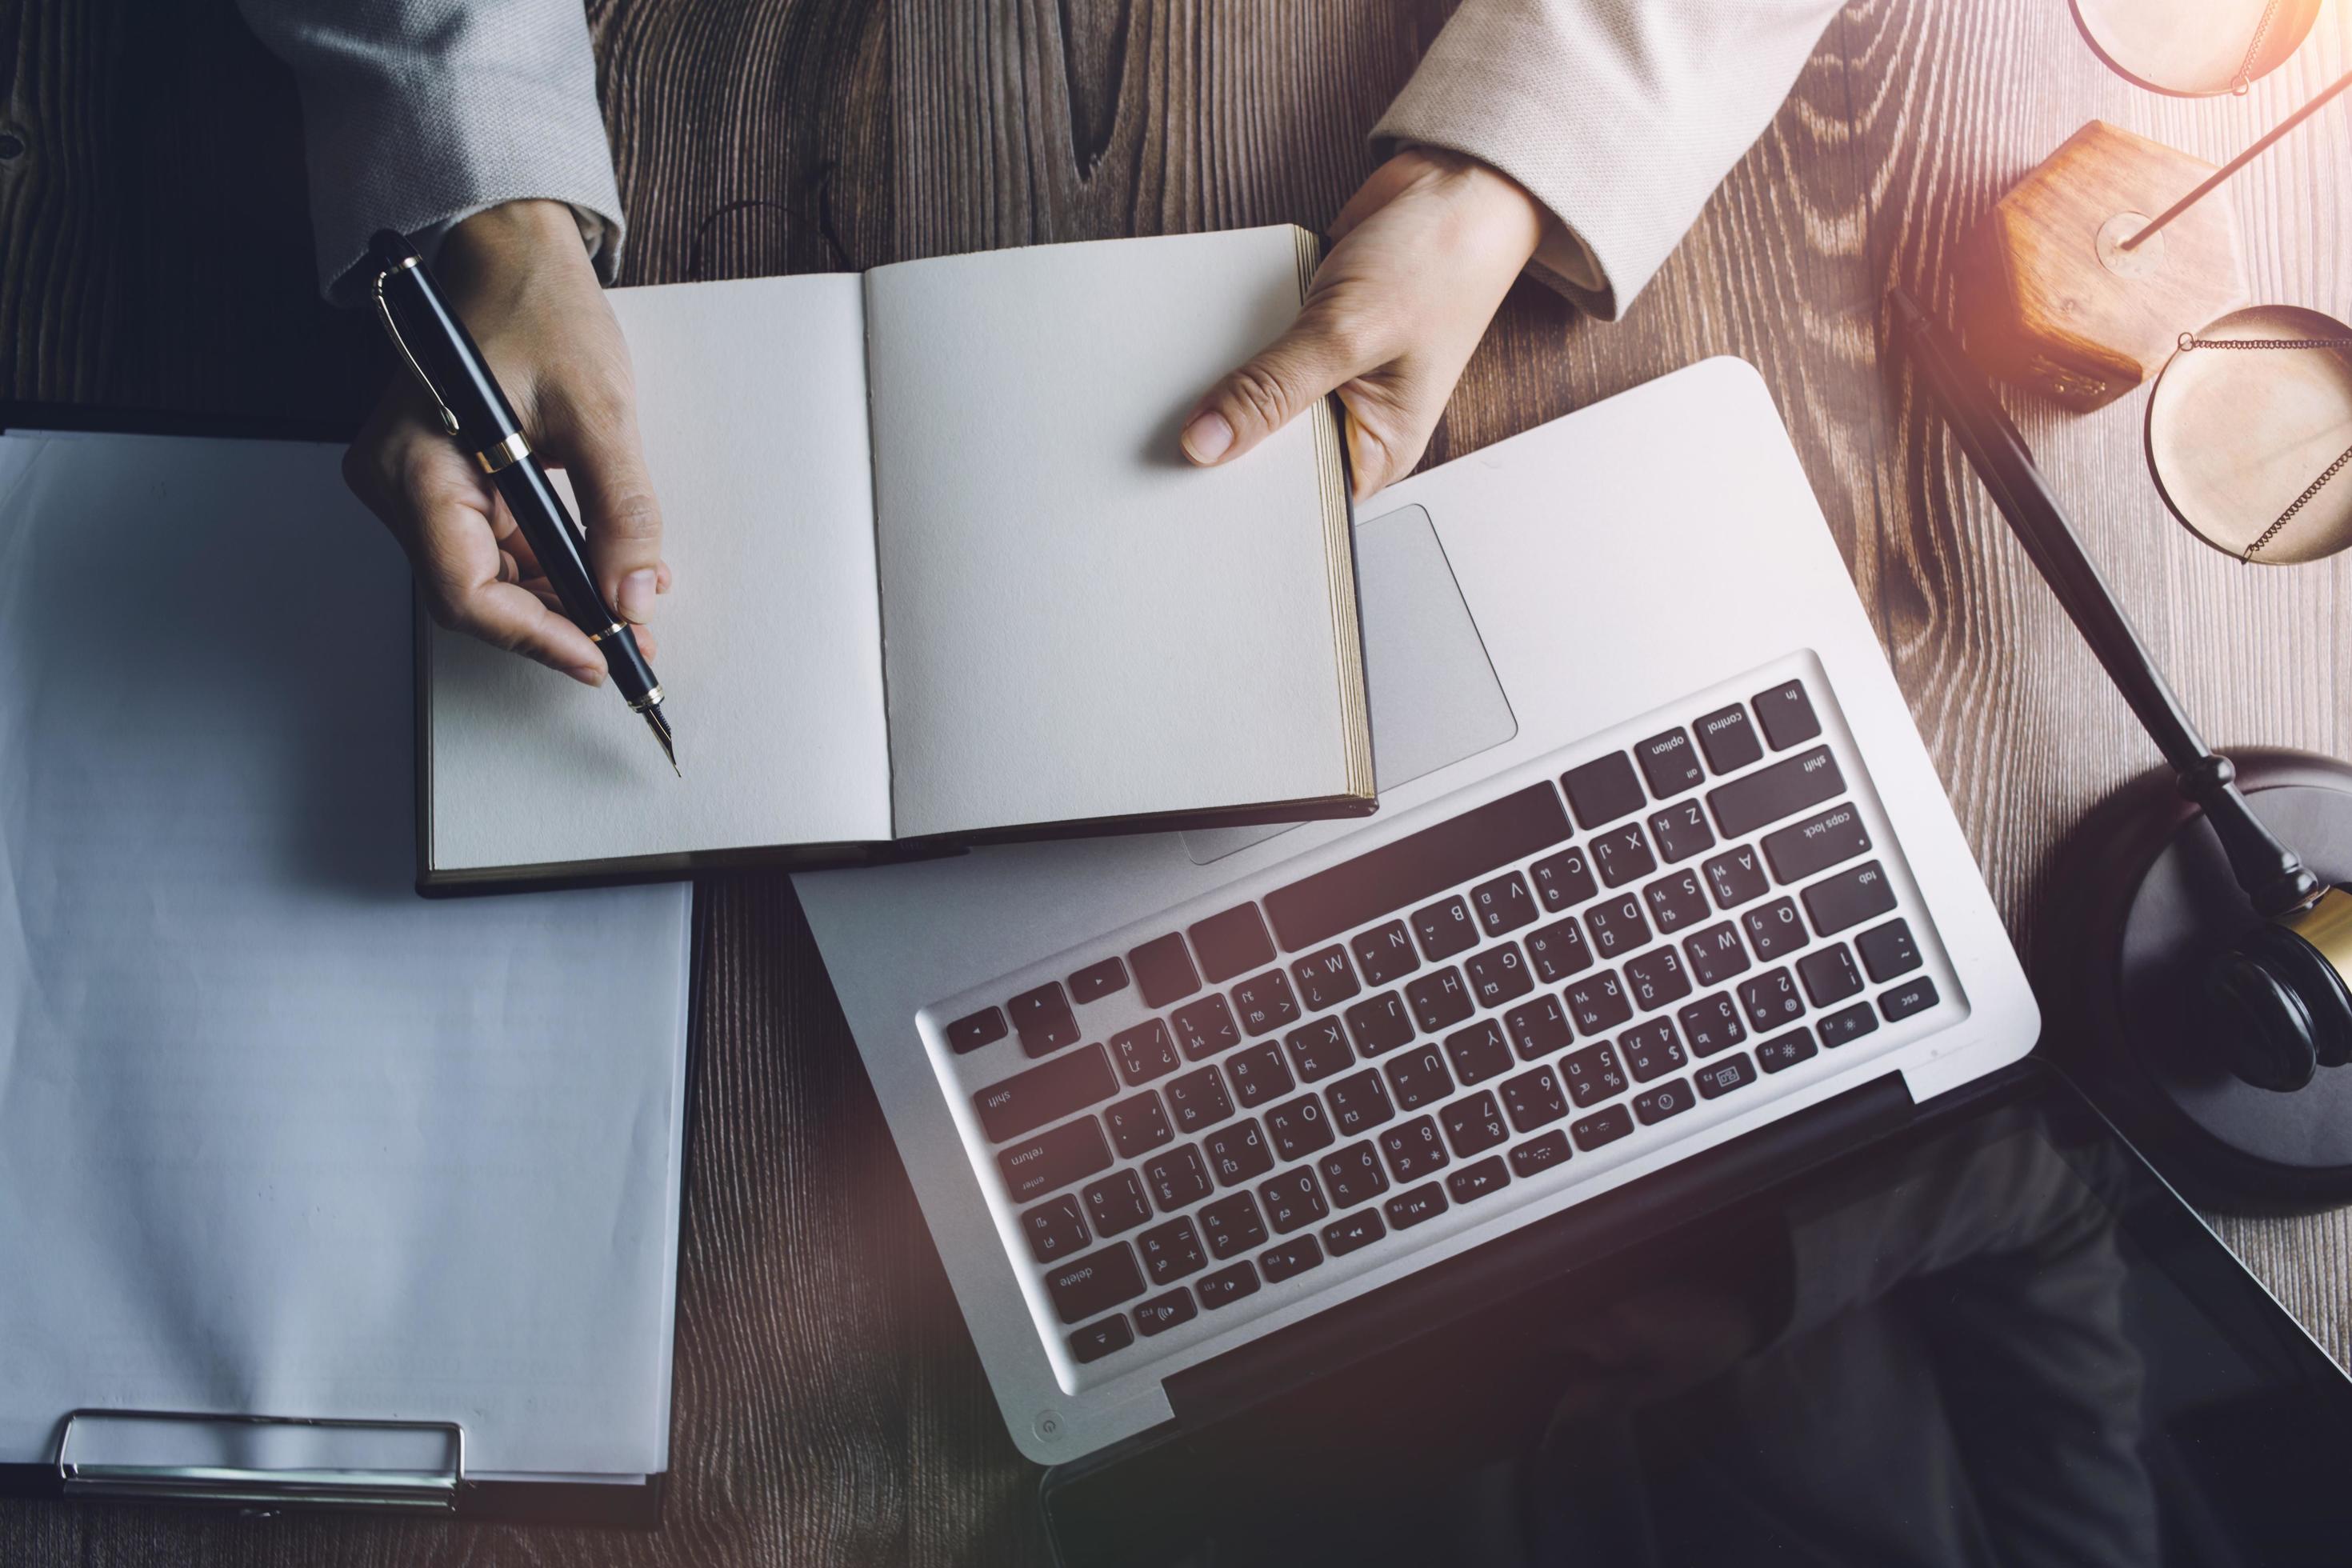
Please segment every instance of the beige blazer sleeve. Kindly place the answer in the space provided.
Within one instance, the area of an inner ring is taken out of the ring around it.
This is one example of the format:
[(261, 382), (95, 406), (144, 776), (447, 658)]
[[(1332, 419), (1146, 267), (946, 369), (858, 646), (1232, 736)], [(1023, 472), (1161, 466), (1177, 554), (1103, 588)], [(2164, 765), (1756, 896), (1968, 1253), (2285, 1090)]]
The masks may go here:
[(313, 227), (321, 287), (332, 300), (355, 303), (368, 238), (379, 227), (409, 234), (428, 258), (447, 228), (466, 216), (510, 199), (546, 198), (570, 203), (604, 279), (612, 280), (623, 236), (621, 206), (595, 91), (594, 62), (582, 0), (239, 0), (255, 34), (294, 69), (301, 100)]
[(1558, 219), (1538, 253), (1533, 269), (1598, 316), (1613, 320), (1645, 285), (1695, 219), (1710, 193), (1775, 115), (1840, 0), (1465, 0), (1372, 133), (1382, 145), (1422, 144), (1464, 153), (1512, 175)]

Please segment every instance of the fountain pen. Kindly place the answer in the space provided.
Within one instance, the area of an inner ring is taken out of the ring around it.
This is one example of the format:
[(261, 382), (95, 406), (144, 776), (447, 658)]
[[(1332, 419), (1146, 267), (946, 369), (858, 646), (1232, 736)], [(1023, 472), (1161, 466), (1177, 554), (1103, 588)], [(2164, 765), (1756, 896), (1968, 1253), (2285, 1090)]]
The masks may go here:
[(371, 240), (373, 303), (394, 346), (435, 405), (444, 428), (474, 459), (499, 491), (551, 586), (564, 615), (603, 651), (617, 689), (633, 710), (643, 716), (676, 773), (677, 769), (674, 733), (663, 710), (664, 693), (628, 626), (607, 605), (583, 559), (582, 531), (568, 511), (521, 429), (520, 423), (466, 327), (446, 301), (419, 255), (401, 234), (384, 229)]

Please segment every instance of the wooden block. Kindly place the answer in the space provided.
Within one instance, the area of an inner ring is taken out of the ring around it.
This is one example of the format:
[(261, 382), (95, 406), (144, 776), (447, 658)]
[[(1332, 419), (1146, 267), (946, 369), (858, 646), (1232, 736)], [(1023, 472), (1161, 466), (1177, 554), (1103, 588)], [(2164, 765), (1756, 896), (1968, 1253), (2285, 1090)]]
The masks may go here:
[(2095, 120), (2084, 126), (1996, 203), (1964, 251), (1959, 294), (1961, 323), (1970, 354), (1990, 374), (2084, 410), (2109, 404), (2160, 369), (2183, 331), (2193, 331), (2244, 302), (2246, 292), (2241, 240), (2231, 203), (2221, 193), (2200, 202), (2134, 250), (2118, 244), (2211, 174), (2213, 164)]

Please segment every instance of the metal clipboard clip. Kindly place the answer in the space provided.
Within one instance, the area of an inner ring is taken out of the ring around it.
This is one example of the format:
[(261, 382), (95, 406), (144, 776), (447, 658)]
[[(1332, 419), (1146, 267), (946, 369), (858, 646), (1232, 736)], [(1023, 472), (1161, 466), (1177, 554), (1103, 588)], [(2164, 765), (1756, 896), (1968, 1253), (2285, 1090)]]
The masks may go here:
[[(193, 1412), (85, 1408), (65, 1415), (57, 1444), (57, 1468), (61, 1489), (68, 1498), (103, 1498), (258, 1506), (321, 1506), (455, 1511), (465, 1478), (464, 1429), (454, 1422), (260, 1415)], [(342, 1430), (440, 1436), (446, 1462), (424, 1468), (263, 1468), (114, 1460), (93, 1462), (75, 1458), (76, 1427), (82, 1427), (87, 1447), (89, 1430), (103, 1423), (170, 1423), (280, 1429)]]

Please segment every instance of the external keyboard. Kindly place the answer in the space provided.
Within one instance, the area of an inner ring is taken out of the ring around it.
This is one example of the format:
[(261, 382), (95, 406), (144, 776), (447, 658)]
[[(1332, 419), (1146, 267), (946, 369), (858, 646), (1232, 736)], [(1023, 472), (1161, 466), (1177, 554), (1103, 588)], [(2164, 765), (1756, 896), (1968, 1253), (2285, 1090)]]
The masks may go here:
[(1652, 1146), (1917, 1031), (1911, 1022), (1946, 1005), (1929, 969), (1947, 973), (1851, 744), (1826, 731), (1815, 673), (1658, 715), (1635, 742), (1571, 746), (1459, 814), (1304, 875), (1265, 872), (1263, 886), (1047, 963), (924, 1014), (1019, 1268), (1068, 1384), (1139, 1365), (1280, 1296), (1411, 1251), (1454, 1212), (1549, 1193), (1630, 1150)]

